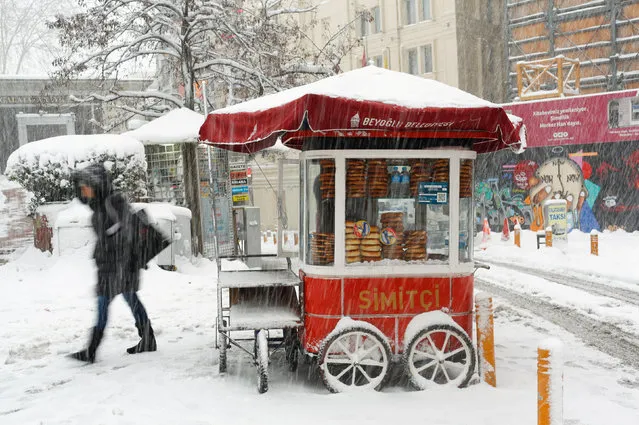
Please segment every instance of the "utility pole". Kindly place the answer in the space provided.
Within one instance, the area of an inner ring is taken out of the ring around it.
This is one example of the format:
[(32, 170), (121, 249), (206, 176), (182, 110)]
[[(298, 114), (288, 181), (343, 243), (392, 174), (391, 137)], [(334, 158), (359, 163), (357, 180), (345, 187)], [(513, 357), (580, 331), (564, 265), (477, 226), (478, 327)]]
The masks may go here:
[(555, 4), (554, 0), (548, 0), (547, 20), (547, 24), (549, 41), (549, 51), (550, 57), (555, 57), (555, 31), (554, 12)]
[(618, 13), (618, 0), (609, 0), (610, 13), (611, 27), (611, 48), (612, 54), (609, 59), (610, 61), (610, 83), (608, 89), (614, 91), (618, 89), (617, 68), (618, 51), (617, 38), (617, 24), (616, 24)]
[(509, 102), (513, 100), (512, 91), (512, 79), (510, 76), (511, 69), (510, 50), (510, 43), (512, 39), (510, 27), (510, 20), (508, 10), (508, 2), (505, 0), (503, 2), (503, 14), (502, 14), (504, 34), (504, 50), (503, 54), (505, 67), (505, 71), (504, 75), (505, 79), (504, 83), (505, 85), (505, 95), (504, 102)]

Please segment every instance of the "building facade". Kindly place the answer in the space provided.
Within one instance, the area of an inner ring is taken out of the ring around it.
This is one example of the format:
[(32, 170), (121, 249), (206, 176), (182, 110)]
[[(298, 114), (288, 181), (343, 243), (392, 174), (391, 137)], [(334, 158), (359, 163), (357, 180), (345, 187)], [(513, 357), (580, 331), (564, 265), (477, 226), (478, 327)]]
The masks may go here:
[(578, 59), (580, 63), (580, 93), (585, 94), (626, 89), (639, 88), (639, 1), (611, 0), (590, 1), (576, 0), (507, 0), (506, 9), (507, 24), (506, 28), (509, 81), (509, 100), (513, 100), (517, 95), (517, 79), (516, 68), (517, 62), (545, 59), (561, 55), (573, 59)]
[(315, 24), (309, 34), (316, 45), (326, 44), (331, 36), (342, 31), (349, 31), (360, 40), (360, 46), (352, 50), (340, 63), (340, 70), (345, 71), (361, 67), (371, 61), (377, 66), (434, 79), (492, 101), (499, 102), (504, 100), (507, 80), (506, 69), (502, 66), (505, 46), (504, 39), (504, 0), (498, 0), (327, 0), (307, 0), (319, 6), (312, 17), (307, 16), (302, 19), (314, 20)]
[[(0, 75), (0, 173), (4, 172), (9, 155), (23, 144), (50, 137), (69, 134), (96, 134), (106, 132), (99, 124), (109, 120), (113, 131), (125, 130), (127, 121), (118, 122), (113, 109), (105, 106), (99, 101), (83, 103), (70, 101), (70, 95), (81, 97), (100, 90), (104, 82), (96, 80), (76, 80), (64, 86), (53, 84), (49, 77), (13, 76)], [(144, 90), (152, 82), (148, 80), (131, 80), (118, 82), (118, 88), (128, 90)]]

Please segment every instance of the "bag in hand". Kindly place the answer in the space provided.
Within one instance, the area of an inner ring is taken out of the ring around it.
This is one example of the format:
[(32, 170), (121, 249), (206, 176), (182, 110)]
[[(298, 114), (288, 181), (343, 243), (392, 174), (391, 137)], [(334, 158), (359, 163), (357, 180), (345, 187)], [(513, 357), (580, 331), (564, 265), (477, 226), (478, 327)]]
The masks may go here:
[(132, 246), (133, 252), (136, 258), (137, 268), (145, 268), (149, 261), (155, 257), (171, 244), (171, 240), (164, 235), (158, 228), (151, 224), (147, 214), (143, 209), (132, 213), (131, 222), (132, 232)]

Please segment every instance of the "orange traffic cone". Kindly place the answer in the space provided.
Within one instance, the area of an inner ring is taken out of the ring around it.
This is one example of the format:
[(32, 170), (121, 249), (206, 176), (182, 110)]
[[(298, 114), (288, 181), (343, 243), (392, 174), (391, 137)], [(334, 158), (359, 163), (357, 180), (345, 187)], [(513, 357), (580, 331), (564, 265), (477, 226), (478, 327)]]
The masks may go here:
[(480, 245), (481, 250), (486, 250), (488, 245), (488, 241), (490, 240), (490, 228), (489, 226), (488, 221), (485, 217), (484, 221), (482, 235), (482, 241)]
[(483, 233), (487, 235), (487, 239), (490, 240), (491, 235), (491, 231), (487, 218), (484, 219), (483, 228)]
[(508, 241), (510, 238), (510, 233), (509, 229), (508, 220), (506, 217), (504, 220), (502, 233), (501, 238), (502, 241)]

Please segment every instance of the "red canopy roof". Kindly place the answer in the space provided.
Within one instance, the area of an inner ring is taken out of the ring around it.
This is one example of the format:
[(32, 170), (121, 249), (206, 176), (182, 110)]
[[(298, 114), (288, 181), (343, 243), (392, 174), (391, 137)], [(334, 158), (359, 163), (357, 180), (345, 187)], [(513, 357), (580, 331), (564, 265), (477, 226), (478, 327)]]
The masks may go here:
[(442, 139), (474, 139), (473, 146), (477, 152), (488, 152), (508, 147), (519, 149), (525, 148), (524, 129), (521, 119), (507, 115), (503, 108), (465, 92), (436, 81), (406, 74), (369, 66), (312, 83), (215, 111), (208, 115), (200, 131), (200, 138), (204, 143), (239, 152), (252, 153), (271, 146), (281, 137), (284, 145), (300, 149), (304, 138), (315, 135), (354, 137)]

